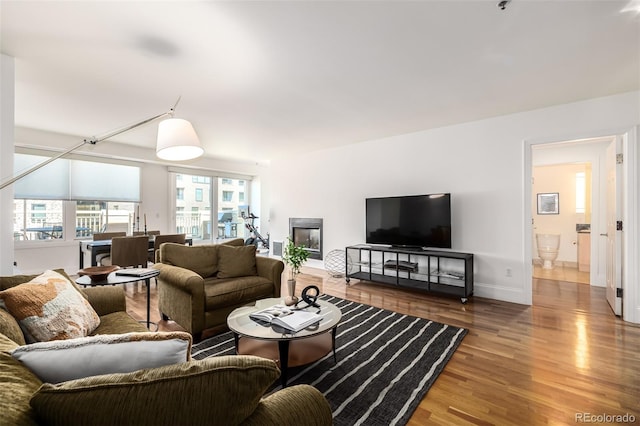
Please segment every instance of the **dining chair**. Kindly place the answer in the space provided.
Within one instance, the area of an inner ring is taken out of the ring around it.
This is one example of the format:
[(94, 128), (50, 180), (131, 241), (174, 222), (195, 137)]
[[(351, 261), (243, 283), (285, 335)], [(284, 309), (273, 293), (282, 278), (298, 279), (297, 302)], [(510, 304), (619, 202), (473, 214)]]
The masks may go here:
[(146, 267), (147, 263), (149, 243), (149, 238), (145, 235), (140, 236), (122, 236), (112, 238), (111, 251), (109, 256), (103, 259), (102, 265), (116, 265), (122, 268), (129, 267)]
[[(107, 240), (111, 240), (112, 238), (117, 237), (126, 236), (126, 232), (107, 232), (103, 233), (93, 233), (93, 241)], [(110, 256), (110, 253), (100, 253), (96, 255), (96, 261), (98, 265), (102, 265), (102, 259)]]
[(186, 243), (186, 234), (162, 234), (160, 235), (156, 235), (154, 239), (154, 246), (152, 250), (150, 250), (149, 257), (149, 262), (155, 263), (156, 254), (159, 249), (161, 244), (169, 242), (173, 243), (184, 244)]
[[(151, 237), (154, 237), (161, 234), (159, 230), (153, 230), (151, 231), (146, 231), (148, 232), (140, 231), (133, 231), (131, 234), (135, 236), (144, 235)], [(153, 257), (155, 252), (155, 248), (150, 248), (149, 247), (148, 252), (149, 261), (153, 262)]]
[(107, 232), (105, 233), (94, 233), (93, 235), (93, 239), (94, 241), (103, 240), (109, 240), (115, 237), (117, 237), (126, 236), (126, 232)]

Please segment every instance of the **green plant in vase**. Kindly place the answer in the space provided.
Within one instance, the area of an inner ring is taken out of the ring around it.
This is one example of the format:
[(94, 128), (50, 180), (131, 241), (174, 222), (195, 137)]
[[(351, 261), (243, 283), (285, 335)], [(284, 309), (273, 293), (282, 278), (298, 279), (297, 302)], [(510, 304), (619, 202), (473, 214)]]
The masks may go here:
[(296, 277), (300, 272), (300, 268), (308, 258), (309, 253), (303, 245), (296, 245), (288, 236), (283, 253), (283, 261), (289, 268), (290, 277), (287, 282), (289, 295), (285, 300), (285, 304), (290, 305), (296, 304), (298, 300), (295, 295)]

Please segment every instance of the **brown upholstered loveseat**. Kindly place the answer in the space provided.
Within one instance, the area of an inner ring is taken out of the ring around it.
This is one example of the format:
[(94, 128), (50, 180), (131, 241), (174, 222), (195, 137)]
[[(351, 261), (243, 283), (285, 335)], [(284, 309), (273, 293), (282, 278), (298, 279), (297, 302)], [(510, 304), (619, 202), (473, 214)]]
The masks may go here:
[(159, 309), (165, 319), (170, 318), (192, 334), (195, 342), (200, 340), (202, 331), (208, 328), (225, 325), (227, 316), (236, 308), (264, 298), (279, 297), (281, 293), (281, 278), (284, 267), (283, 261), (263, 256), (256, 256), (255, 245), (245, 246), (240, 238), (224, 244), (188, 246), (169, 243), (163, 244), (157, 252), (155, 268), (161, 270), (158, 281)]
[[(280, 372), (274, 361), (248, 356), (217, 357), (125, 373), (97, 375), (53, 384), (44, 383), (30, 370), (11, 355), (11, 351), (26, 343), (17, 321), (4, 309), (0, 308), (0, 425), (18, 426), (43, 424), (56, 425), (117, 425), (155, 426), (184, 424), (201, 425), (332, 425), (331, 410), (323, 395), (312, 386), (302, 385), (289, 387), (264, 397), (264, 393), (271, 384), (279, 378)], [(99, 287), (78, 290), (84, 293), (100, 317), (100, 326), (91, 334), (117, 334), (147, 330), (126, 313), (124, 292), (121, 287)], [(0, 277), (0, 291), (30, 280), (36, 276)]]

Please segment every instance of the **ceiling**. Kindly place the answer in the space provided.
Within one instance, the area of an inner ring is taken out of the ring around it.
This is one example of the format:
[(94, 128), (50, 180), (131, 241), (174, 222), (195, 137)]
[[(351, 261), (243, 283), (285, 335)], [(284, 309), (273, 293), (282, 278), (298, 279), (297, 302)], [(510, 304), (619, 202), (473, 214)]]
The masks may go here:
[[(15, 119), (18, 126), (87, 137), (103, 134), (170, 109), (181, 95), (175, 116), (192, 121), (209, 157), (264, 162), (280, 156), (337, 146), (640, 89), (640, 1), (513, 0), (503, 11), (492, 1), (94, 1), (1, 1), (1, 52), (15, 58)], [(157, 126), (147, 126), (113, 138), (124, 143), (154, 148)]]

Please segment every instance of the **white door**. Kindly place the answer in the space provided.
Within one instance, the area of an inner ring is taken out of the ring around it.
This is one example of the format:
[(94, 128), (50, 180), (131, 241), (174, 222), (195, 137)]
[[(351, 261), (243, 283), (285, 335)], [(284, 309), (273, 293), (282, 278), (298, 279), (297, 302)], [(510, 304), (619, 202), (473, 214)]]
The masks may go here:
[(617, 295), (622, 291), (621, 279), (622, 237), (622, 231), (617, 229), (620, 213), (622, 210), (621, 188), (622, 182), (622, 163), (619, 164), (617, 154), (621, 153), (621, 137), (617, 137), (611, 143), (607, 149), (606, 162), (607, 184), (607, 203), (606, 214), (607, 230), (606, 234), (600, 234), (607, 237), (606, 250), (606, 298), (616, 316), (622, 316), (622, 297)]

